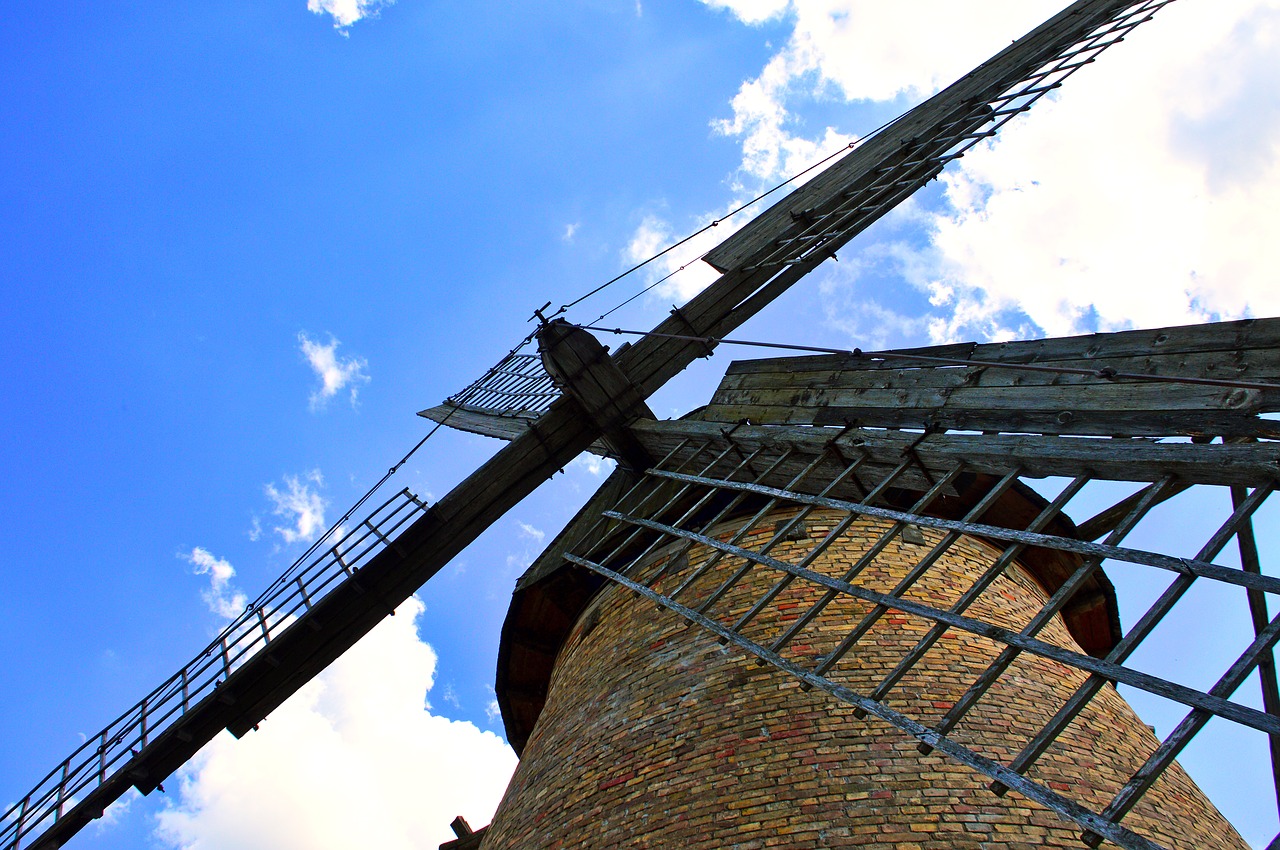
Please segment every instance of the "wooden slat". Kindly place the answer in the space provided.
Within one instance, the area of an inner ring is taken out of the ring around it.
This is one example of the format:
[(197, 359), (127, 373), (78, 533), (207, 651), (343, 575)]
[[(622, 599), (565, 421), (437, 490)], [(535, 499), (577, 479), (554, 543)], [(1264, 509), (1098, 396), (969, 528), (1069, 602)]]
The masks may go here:
[[(897, 463), (911, 447), (931, 474), (940, 474), (962, 460), (970, 470), (1000, 476), (1016, 463), (1027, 478), (1088, 476), (1104, 480), (1154, 482), (1170, 474), (1187, 483), (1256, 486), (1280, 480), (1280, 450), (1271, 443), (1207, 444), (1005, 434), (993, 435), (934, 434), (922, 439), (919, 433), (880, 430), (746, 425), (734, 429), (732, 438), (748, 453), (761, 445), (779, 449), (788, 447), (812, 454), (834, 444), (847, 458), (864, 451), (872, 462), (886, 466)], [(723, 440), (721, 423), (680, 420), (663, 422), (637, 422), (633, 430), (653, 455), (664, 456), (683, 440)]]
[[(461, 406), (456, 407), (447, 403), (418, 412), (419, 416), (458, 430), (504, 440), (509, 442), (526, 433), (531, 422), (537, 421), (537, 417), (506, 416), (477, 410)], [(589, 452), (602, 456), (609, 455), (609, 448), (601, 441), (596, 441), (588, 448)]]
[[(933, 360), (879, 359), (881, 354), (781, 358), (733, 363), (704, 415), (708, 419), (727, 422), (747, 420), (757, 424), (854, 424), (879, 427), (939, 427), (962, 430), (1031, 431), (1036, 433), (1127, 436), (1216, 435), (1235, 437), (1278, 437), (1280, 424), (1257, 415), (1280, 410), (1280, 320), (1268, 319), (1002, 344), (949, 346), (913, 350), (910, 354), (990, 364), (962, 366), (942, 365)], [(1018, 368), (1027, 366), (1089, 370), (1089, 375)], [(1242, 382), (1242, 387), (1190, 382), (1198, 381)], [(1100, 369), (1112, 370), (1110, 378), (1097, 375)]]
[(706, 419), (726, 423), (750, 422), (777, 425), (854, 425), (879, 428), (931, 428), (947, 430), (1103, 437), (1189, 437), (1220, 436), (1234, 438), (1280, 439), (1280, 422), (1245, 414), (1159, 411), (1082, 411), (1067, 409), (1054, 411), (934, 409), (920, 408), (852, 407), (800, 408), (794, 407), (715, 406), (707, 410)]
[[(983, 344), (971, 342), (864, 353), (860, 356), (837, 354), (736, 361), (727, 370), (728, 375), (775, 371), (777, 361), (787, 361), (793, 371), (826, 370), (894, 370), (906, 368), (933, 368), (939, 365), (931, 360), (910, 360), (910, 355), (978, 361), (988, 363), (1102, 366), (1110, 358), (1157, 359), (1214, 352), (1253, 352), (1273, 358), (1280, 347), (1280, 317), (1194, 325)], [(879, 355), (895, 355), (892, 359), (876, 360)], [(1069, 364), (1062, 361), (1083, 361), (1078, 364)]]

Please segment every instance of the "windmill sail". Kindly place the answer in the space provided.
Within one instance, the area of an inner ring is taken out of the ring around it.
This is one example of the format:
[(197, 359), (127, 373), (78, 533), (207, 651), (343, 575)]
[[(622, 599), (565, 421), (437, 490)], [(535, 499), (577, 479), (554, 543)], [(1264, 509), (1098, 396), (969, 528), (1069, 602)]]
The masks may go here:
[[(365, 525), (380, 545), (364, 565), (343, 573), (322, 597), (290, 610), (292, 618), (276, 632), (264, 608), (250, 614), (262, 618), (263, 646), (214, 678), (212, 691), (184, 692), (183, 673), (158, 690), (167, 707), (156, 713), (147, 700), (59, 766), (4, 814), (0, 847), (59, 847), (131, 786), (147, 794), (224, 728), (241, 736), (362, 637), (497, 519), (573, 458), (597, 444), (641, 467), (653, 454), (630, 428), (650, 416), (642, 401), (706, 351), (705, 343), (677, 336), (722, 337), (752, 317), (865, 228), (938, 174), (943, 165), (991, 134), (1170, 1), (1080, 0), (979, 68), (862, 143), (823, 174), (707, 256), (725, 274), (658, 326), (657, 333), (607, 358), (597, 355), (567, 371), (575, 382), (555, 395), (532, 359), (506, 360), (477, 386), (475, 396), (460, 396), (424, 414), (509, 440), (508, 445), (440, 501), (421, 511), (393, 537), (372, 519)], [(543, 338), (542, 362), (567, 363), (590, 349), (583, 335), (557, 332)], [(628, 387), (635, 396), (624, 410), (585, 390), (592, 386)]]
[[(1030, 428), (1013, 409), (991, 409), (980, 433), (895, 429), (815, 422), (785, 405), (748, 406), (754, 424), (721, 424), (745, 408), (713, 404), (696, 420), (637, 423), (631, 431), (657, 461), (641, 476), (611, 481), (520, 581), (507, 619), (499, 670), (499, 699), (513, 746), (532, 749), (535, 774), (560, 728), (581, 722), (563, 708), (576, 692), (571, 670), (591, 667), (585, 641), (602, 606), (635, 631), (628, 640), (660, 644), (678, 684), (641, 693), (663, 665), (657, 661), (614, 682), (626, 699), (590, 722), (610, 764), (630, 765), (629, 737), (610, 732), (637, 722), (626, 706), (639, 703), (656, 723), (665, 694), (688, 694), (689, 703), (724, 701), (726, 671), (753, 659), (844, 705), (846, 712), (825, 715), (842, 736), (828, 743), (834, 764), (860, 764), (866, 747), (891, 747), (871, 717), (989, 779), (996, 793), (1015, 792), (1078, 826), (1093, 847), (1105, 839), (1125, 848), (1244, 845), (1174, 761), (1210, 720), (1230, 726), (1243, 747), (1260, 753), (1280, 735), (1273, 648), (1280, 636), (1280, 616), (1270, 617), (1266, 597), (1280, 595), (1280, 580), (1260, 571), (1253, 517), (1279, 485), (1276, 441), (1213, 442), (1191, 413), (1196, 440), (1148, 441), (1166, 411), (1089, 419), (1083, 428)], [(902, 358), (857, 357), (848, 374), (809, 368), (831, 365), (826, 357), (736, 363), (726, 381), (738, 393), (741, 376), (800, 374), (796, 393), (842, 392), (849, 377), (895, 386), (971, 367), (937, 362), (966, 360), (1030, 382), (1000, 384), (1034, 411), (1088, 406), (1095, 391), (1165, 377), (1220, 376), (1222, 384), (1276, 382), (1275, 342), (1251, 349), (1280, 326), (1276, 319), (899, 353)], [(1040, 367), (1089, 352), (1102, 363), (1121, 358), (1148, 336), (1168, 344), (1146, 375), (1093, 374), (1060, 388), (1045, 384)], [(1190, 628), (1188, 616), (1210, 640), (1218, 667), (1189, 676), (1184, 663), (1141, 650)], [(1162, 740), (1149, 733), (1116, 695), (1115, 684), (1186, 715)], [(1123, 631), (1104, 564), (1158, 589)], [(1208, 527), (1194, 554), (1146, 548), (1170, 521)], [(654, 608), (647, 600), (737, 651), (724, 661), (670, 620), (619, 613)], [(539, 791), (540, 806), (580, 805), (572, 764)], [(1130, 493), (1077, 526), (1067, 514), (1120, 482)], [(646, 797), (621, 788), (613, 816), (647, 823)], [(652, 783), (664, 784), (667, 749), (640, 737)], [(681, 748), (684, 759), (702, 758), (734, 726), (688, 730), (712, 743)], [(544, 711), (555, 661), (558, 705), (534, 748), (528, 736)], [(779, 705), (776, 676), (755, 690), (730, 688), (735, 699)], [(519, 824), (520, 799), (495, 824), (497, 846), (510, 846)], [(922, 393), (892, 409), (932, 417), (941, 403)], [(1127, 726), (1114, 751), (1090, 754), (1090, 740)], [(1193, 589), (1233, 603), (1230, 611), (1198, 608)], [(1052, 501), (1037, 495), (1027, 482), (1060, 478)], [(952, 774), (931, 765), (909, 775), (941, 782)], [(637, 604), (603, 592), (602, 581), (641, 596)], [(787, 705), (800, 717), (816, 706), (796, 693)], [(1257, 675), (1266, 707), (1241, 685)], [(1226, 419), (1226, 429), (1253, 431), (1243, 419)], [(812, 753), (813, 739), (800, 737), (798, 754)], [(1225, 628), (1253, 619), (1253, 633)], [(850, 707), (867, 724), (845, 722)], [(1114, 439), (1096, 439), (1109, 421)]]
[[(955, 83), (865, 139), (798, 190), (773, 206), (703, 257), (723, 276), (654, 330), (663, 334), (720, 337), (727, 335), (854, 237), (934, 178), (951, 162), (998, 130), (1143, 23), (1172, 0), (1134, 2), (1083, 0), (1076, 2)], [(534, 359), (527, 355), (510, 355), (468, 389), (419, 415), (468, 431), (511, 440), (546, 410), (547, 384)], [(618, 358), (624, 371), (644, 380), (648, 394), (708, 350), (706, 344), (651, 337)], [(662, 364), (654, 375), (640, 375), (639, 361)]]

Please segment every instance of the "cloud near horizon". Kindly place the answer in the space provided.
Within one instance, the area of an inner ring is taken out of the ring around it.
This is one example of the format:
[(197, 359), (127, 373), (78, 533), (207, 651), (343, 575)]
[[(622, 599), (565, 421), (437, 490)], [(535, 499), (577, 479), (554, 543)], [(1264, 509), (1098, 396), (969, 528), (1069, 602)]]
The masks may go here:
[(354, 847), (378, 847), (387, 850), (422, 850), (453, 838), (448, 824), (460, 813), (476, 826), (489, 822), (517, 757), (498, 735), (432, 713), (427, 697), (433, 685), (438, 660), (434, 649), (420, 638), (416, 626), (425, 606), (413, 597), (322, 674), (299, 691), (262, 723), (259, 730), (237, 741), (224, 731), (179, 772), (171, 802), (157, 817), (156, 837), (167, 847), (195, 850), (225, 847), (253, 850), (344, 850)]

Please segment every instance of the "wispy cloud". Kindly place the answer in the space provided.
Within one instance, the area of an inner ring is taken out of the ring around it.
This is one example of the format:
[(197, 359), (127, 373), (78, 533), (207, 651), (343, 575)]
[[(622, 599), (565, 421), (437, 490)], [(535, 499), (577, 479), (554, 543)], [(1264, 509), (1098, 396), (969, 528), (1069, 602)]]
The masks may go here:
[(335, 352), (340, 342), (331, 335), (327, 344), (322, 344), (312, 339), (304, 332), (299, 332), (298, 339), (301, 352), (320, 381), (320, 386), (310, 395), (310, 406), (313, 411), (323, 409), (332, 398), (345, 389), (349, 388), (351, 405), (355, 406), (360, 385), (370, 382), (370, 376), (366, 373), (367, 361), (362, 358), (353, 358), (340, 359)]
[(519, 551), (510, 552), (505, 559), (508, 572), (521, 571), (528, 567), (542, 548), (546, 537), (546, 533), (532, 525), (522, 521), (516, 521), (517, 530), (516, 537), (522, 544)]
[(538, 545), (542, 545), (546, 536), (545, 532), (525, 522), (518, 522), (521, 537), (532, 541)]
[(226, 733), (214, 739), (178, 775), (166, 808), (158, 816), (157, 837), (166, 848), (233, 847), (242, 850), (347, 850), (352, 847), (412, 848), (434, 847), (453, 837), (447, 824), (460, 813), (475, 825), (489, 822), (517, 758), (501, 738), (470, 723), (449, 720), (425, 708), (439, 661), (433, 648), (421, 639), (416, 628), (424, 605), (412, 598), (335, 663), (277, 709), (251, 734), (237, 741)]
[(195, 547), (188, 553), (179, 556), (192, 565), (195, 574), (209, 576), (209, 587), (201, 595), (209, 609), (218, 616), (230, 619), (242, 613), (247, 603), (247, 595), (232, 586), (231, 581), (236, 575), (234, 568), (227, 560), (215, 557), (210, 551), (201, 547)]
[(610, 458), (588, 453), (583, 453), (573, 460), (569, 466), (583, 470), (593, 477), (600, 477), (610, 474), (616, 467), (616, 462)]
[(317, 14), (329, 14), (333, 19), (335, 28), (346, 34), (346, 30), (355, 23), (365, 18), (376, 16), (382, 7), (392, 5), (395, 0), (308, 0), (307, 5), (308, 10)]
[(566, 225), (561, 237), (562, 241), (566, 243), (572, 243), (580, 227), (580, 222), (574, 222)]
[(264, 492), (273, 505), (272, 515), (283, 518), (287, 524), (274, 527), (274, 531), (279, 534), (287, 545), (300, 541), (311, 542), (325, 529), (324, 511), (328, 503), (317, 491), (324, 483), (320, 470), (314, 469), (302, 476), (284, 475), (282, 489), (269, 482), (264, 487)]

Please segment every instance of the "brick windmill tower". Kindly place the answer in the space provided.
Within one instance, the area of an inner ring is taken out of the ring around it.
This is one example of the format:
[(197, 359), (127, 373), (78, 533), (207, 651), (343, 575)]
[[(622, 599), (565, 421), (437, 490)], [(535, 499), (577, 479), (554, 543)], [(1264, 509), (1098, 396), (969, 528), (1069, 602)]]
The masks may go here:
[[(709, 405), (677, 421), (658, 421), (644, 400), (966, 151), (1129, 33), (1170, 0), (1079, 0), (956, 83), (879, 131), (704, 257), (722, 276), (653, 330), (611, 353), (583, 326), (543, 319), (535, 353), (519, 348), (467, 389), (424, 416), (510, 443), (434, 505), (402, 490), (299, 561), (187, 665), (60, 764), (0, 819), (4, 850), (59, 847), (131, 787), (148, 794), (223, 728), (242, 736), (391, 612), (508, 509), (584, 450), (615, 457), (619, 467), (518, 583), (503, 630), (496, 684), (507, 732), (522, 761), (491, 827), (458, 840), (464, 848), (776, 847), (977, 848), (1094, 846), (1239, 848), (1247, 846), (1175, 761), (1210, 721), (1271, 755), (1272, 779), (1280, 777), (1280, 704), (1272, 653), (1280, 628), (1266, 608), (1280, 581), (1263, 571), (1253, 521), (1280, 479), (1279, 427), (1262, 415), (1280, 409), (1280, 319), (988, 345), (969, 344), (871, 353), (811, 349), (807, 356), (733, 363)], [(1186, 607), (1205, 587), (1226, 595), (1252, 629), (1238, 634), (1215, 616), (1197, 673), (1150, 663), (1164, 631), (1187, 628)], [(1144, 575), (1157, 588), (1142, 613), (1123, 628), (1110, 579), (1119, 572)], [(1161, 738), (1139, 720), (1118, 690), (1178, 707), (1185, 718)], [(1202, 547), (1187, 554), (1162, 545), (1160, 528), (1210, 524)]]

